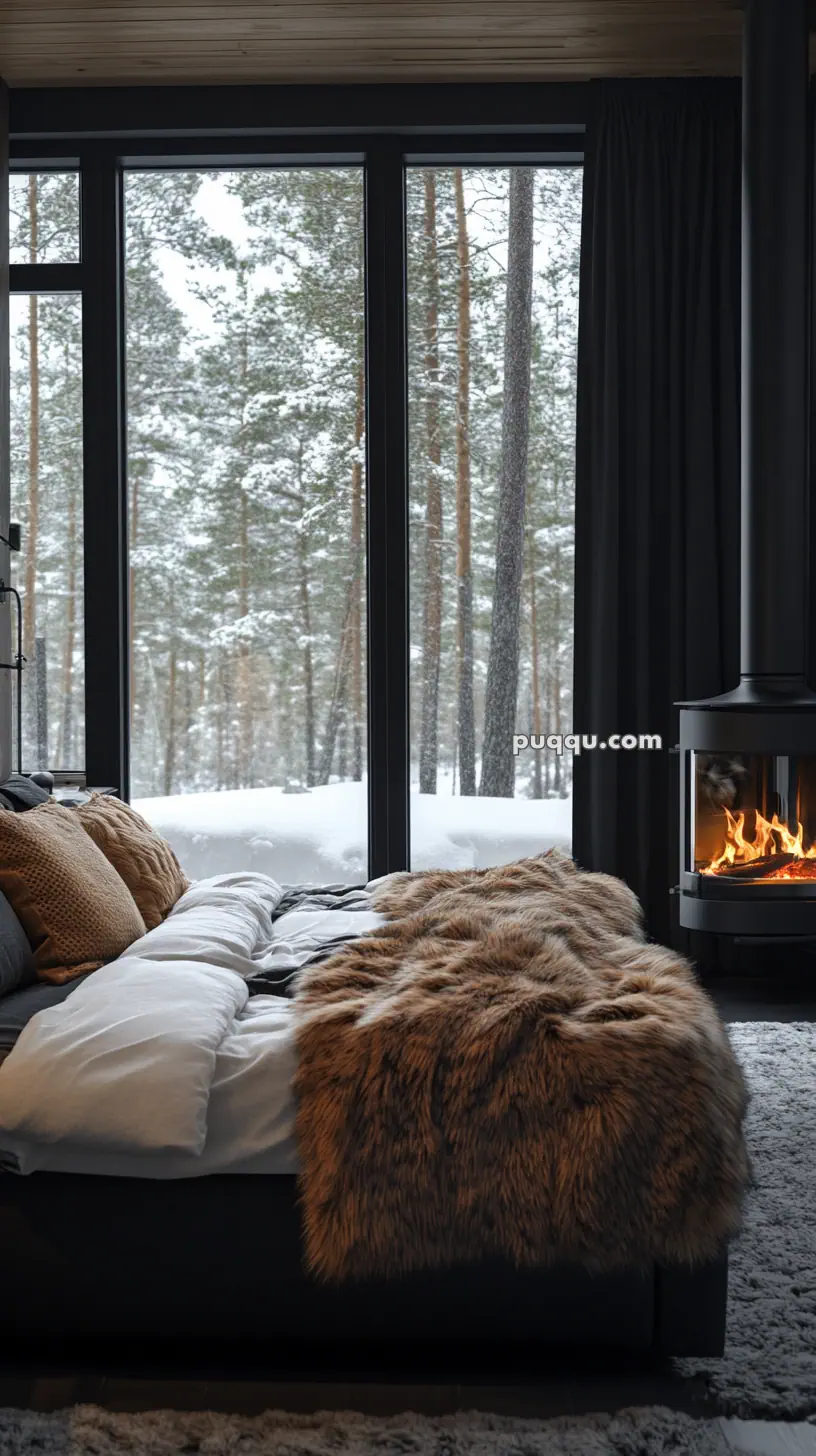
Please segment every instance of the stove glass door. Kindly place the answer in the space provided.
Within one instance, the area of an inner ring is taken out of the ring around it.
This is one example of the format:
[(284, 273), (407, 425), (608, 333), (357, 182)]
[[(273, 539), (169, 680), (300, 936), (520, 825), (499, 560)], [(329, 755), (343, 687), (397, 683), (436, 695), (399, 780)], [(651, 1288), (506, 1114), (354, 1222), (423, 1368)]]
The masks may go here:
[(692, 804), (688, 870), (719, 877), (732, 884), (758, 885), (795, 881), (816, 880), (816, 755), (724, 754), (690, 752)]

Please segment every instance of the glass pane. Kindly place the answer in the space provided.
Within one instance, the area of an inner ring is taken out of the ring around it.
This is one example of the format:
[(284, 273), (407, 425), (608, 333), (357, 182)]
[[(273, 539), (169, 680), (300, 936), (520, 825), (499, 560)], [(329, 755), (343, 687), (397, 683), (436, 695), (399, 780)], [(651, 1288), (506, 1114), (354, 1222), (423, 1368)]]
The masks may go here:
[(364, 536), (363, 344), (364, 330), (362, 175), (358, 168), (128, 174), (126, 181), (128, 441), (132, 705), (132, 795), (140, 810), (168, 837), (192, 877), (251, 867), (283, 881), (363, 881), (367, 876)]
[[(21, 594), (23, 613), (23, 770), (48, 769), (85, 771), (82, 462), (82, 381), (81, 298), (77, 295), (11, 295), (11, 519), (22, 525), (22, 552), (11, 556), (12, 582)], [(16, 715), (14, 761), (16, 769)]]
[(80, 258), (79, 179), (77, 173), (12, 173), (10, 179), (10, 262), (16, 264), (78, 262)]
[(407, 181), (410, 464), (412, 867), (484, 867), (571, 843), (571, 765), (569, 751), (519, 746), (516, 735), (558, 741), (572, 728), (574, 450), (581, 181), (580, 168), (410, 168)]
[(694, 816), (689, 868), (737, 887), (755, 888), (762, 885), (816, 880), (816, 757), (811, 755), (733, 754), (693, 753)]

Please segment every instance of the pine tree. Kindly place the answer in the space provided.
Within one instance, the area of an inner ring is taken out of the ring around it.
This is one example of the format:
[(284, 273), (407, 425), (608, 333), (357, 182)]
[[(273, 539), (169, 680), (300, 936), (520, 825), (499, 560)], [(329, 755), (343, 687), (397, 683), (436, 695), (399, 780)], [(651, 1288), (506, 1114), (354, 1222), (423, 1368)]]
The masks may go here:
[(498, 520), (492, 626), (487, 678), (484, 744), (480, 795), (511, 798), (514, 792), (515, 764), (512, 749), (517, 699), (524, 520), (529, 429), (535, 176), (533, 168), (511, 168), (509, 200), (507, 287), (504, 362), (504, 392), (502, 422), (502, 460), (498, 507)]
[[(38, 626), (37, 615), (37, 567), (40, 497), (40, 374), (39, 297), (33, 293), (28, 298), (28, 370), (29, 392), (27, 527), (25, 554), (23, 652), (30, 667), (25, 682), (28, 688), (26, 710), (30, 719), (36, 722), (37, 765), (44, 735), (42, 718), (44, 706), (37, 691), (37, 675), (43, 670), (37, 659)], [(39, 215), (38, 176), (32, 173), (28, 179), (29, 264), (37, 264), (39, 253)]]
[(437, 778), (439, 687), (442, 605), (442, 536), (443, 532), (439, 379), (439, 277), (436, 208), (436, 177), (432, 168), (423, 171), (425, 199), (424, 220), (427, 291), (425, 314), (425, 353), (424, 357), (427, 452), (427, 487), (425, 515), (425, 563), (422, 665), (422, 710), (420, 748), (420, 792), (435, 794)]
[(454, 173), (456, 208), (458, 285), (457, 335), (456, 484), (457, 556), (457, 647), (458, 669), (457, 740), (459, 759), (460, 792), (464, 795), (476, 795), (476, 750), (473, 677), (473, 592), (471, 556), (470, 408), (470, 359), (471, 319), (470, 254), (462, 168), (456, 168)]

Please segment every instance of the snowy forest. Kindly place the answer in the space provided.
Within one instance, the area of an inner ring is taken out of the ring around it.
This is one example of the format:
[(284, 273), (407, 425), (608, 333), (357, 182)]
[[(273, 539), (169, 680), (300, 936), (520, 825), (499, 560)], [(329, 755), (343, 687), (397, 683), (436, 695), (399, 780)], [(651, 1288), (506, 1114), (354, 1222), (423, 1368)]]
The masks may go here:
[[(126, 177), (127, 444), (133, 796), (146, 798), (273, 786), (290, 793), (364, 778), (366, 762), (363, 176), (360, 168), (129, 172)], [(512, 756), (512, 733), (567, 732), (571, 724), (575, 396), (581, 183), (579, 168), (411, 168), (407, 175), (409, 365), (412, 780), (421, 794), (566, 799), (570, 793), (568, 758), (545, 752)], [(82, 770), (84, 753), (82, 598), (82, 551), (81, 302), (66, 294), (12, 299), (12, 515), (23, 527), (23, 550), (13, 566), (25, 608), (24, 765)], [(12, 178), (12, 262), (74, 261), (78, 253), (78, 184), (72, 173)]]

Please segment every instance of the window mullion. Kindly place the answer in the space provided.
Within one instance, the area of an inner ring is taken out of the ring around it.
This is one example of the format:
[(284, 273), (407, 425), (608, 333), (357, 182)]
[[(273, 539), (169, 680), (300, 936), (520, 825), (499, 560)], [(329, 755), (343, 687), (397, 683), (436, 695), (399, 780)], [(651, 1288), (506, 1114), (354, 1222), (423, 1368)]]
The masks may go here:
[(84, 464), (86, 772), (88, 784), (115, 786), (125, 798), (129, 788), (128, 741), (129, 718), (128, 685), (125, 439), (123, 180), (116, 156), (96, 154), (81, 158), (81, 242), (85, 286), (83, 290), (83, 408)]
[(365, 201), (366, 269), (366, 365), (368, 709), (369, 868), (372, 878), (409, 866), (408, 524), (405, 171), (400, 142), (383, 139), (367, 155)]

